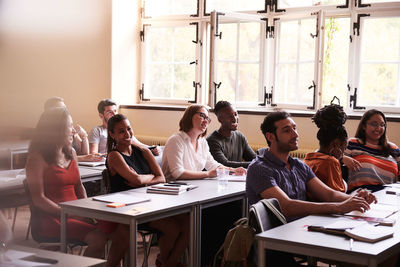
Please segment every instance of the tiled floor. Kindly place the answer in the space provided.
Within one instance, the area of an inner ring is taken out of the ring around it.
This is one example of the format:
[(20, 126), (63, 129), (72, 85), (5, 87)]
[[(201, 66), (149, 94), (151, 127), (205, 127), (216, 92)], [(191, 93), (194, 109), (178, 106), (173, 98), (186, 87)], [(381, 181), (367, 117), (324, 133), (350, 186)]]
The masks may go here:
[[(25, 239), (28, 226), (29, 222), (30, 215), (29, 206), (18, 207), (17, 217), (15, 226), (13, 234), (13, 243), (20, 245), (31, 247), (38, 247), (38, 244), (33, 240), (30, 235), (28, 240)], [(155, 266), (155, 262), (156, 256), (159, 252), (157, 247), (152, 247), (149, 259), (149, 266)], [(8, 209), (3, 211), (3, 213), (9, 222), (10, 228), (12, 224), (12, 218), (14, 214), (14, 209), (12, 209), (10, 213)], [(141, 247), (138, 247), (138, 254), (138, 266), (142, 266), (141, 265), (143, 258), (143, 251)], [(73, 252), (76, 253), (78, 252)]]

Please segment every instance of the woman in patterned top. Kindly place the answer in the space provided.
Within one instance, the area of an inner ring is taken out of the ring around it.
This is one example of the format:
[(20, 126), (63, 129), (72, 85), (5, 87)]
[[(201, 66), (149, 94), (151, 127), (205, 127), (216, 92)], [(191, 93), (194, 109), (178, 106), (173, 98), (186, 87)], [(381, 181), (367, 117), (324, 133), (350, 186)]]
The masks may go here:
[(386, 133), (387, 123), (385, 116), (382, 112), (374, 109), (365, 112), (358, 126), (355, 137), (350, 139), (344, 155), (348, 156), (343, 158), (344, 163), (349, 169), (349, 175), (348, 180), (349, 192), (359, 188), (367, 188), (376, 191), (382, 189), (384, 184), (388, 184), (396, 182), (399, 174), (400, 152), (399, 148), (394, 144), (387, 141)]

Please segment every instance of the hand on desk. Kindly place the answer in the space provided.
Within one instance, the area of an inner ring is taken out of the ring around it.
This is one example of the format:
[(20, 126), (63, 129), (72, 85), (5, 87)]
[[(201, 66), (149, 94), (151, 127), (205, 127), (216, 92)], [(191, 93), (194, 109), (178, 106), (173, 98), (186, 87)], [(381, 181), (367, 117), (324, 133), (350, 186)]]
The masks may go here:
[(360, 197), (355, 195), (353, 196), (352, 196), (346, 200), (338, 204), (338, 212), (339, 214), (343, 214), (349, 212), (357, 210), (357, 211), (364, 212), (370, 209), (370, 207), (367, 201), (362, 197)]
[(354, 195), (361, 198), (365, 199), (369, 204), (373, 203), (377, 203), (377, 199), (376, 198), (369, 190), (365, 189), (359, 189), (355, 191), (354, 190)]

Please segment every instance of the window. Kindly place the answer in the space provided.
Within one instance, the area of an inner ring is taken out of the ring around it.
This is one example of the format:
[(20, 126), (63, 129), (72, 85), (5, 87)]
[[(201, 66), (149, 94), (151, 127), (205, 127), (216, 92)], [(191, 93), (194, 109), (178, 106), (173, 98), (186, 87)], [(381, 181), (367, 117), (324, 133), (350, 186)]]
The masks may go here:
[(196, 44), (191, 40), (196, 40), (196, 25), (172, 25), (166, 27), (164, 23), (163, 26), (158, 25), (144, 25), (142, 35), (142, 39), (144, 44), (144, 79), (142, 95), (142, 100), (151, 100), (157, 102), (163, 99), (172, 99), (184, 101), (194, 101), (196, 97), (193, 83), (195, 80), (197, 60), (196, 53)]
[(377, 17), (370, 14), (359, 14), (361, 28), (359, 42), (360, 42), (359, 65), (358, 73), (359, 77), (357, 94), (355, 99), (358, 106), (367, 108), (374, 107), (390, 111), (396, 111), (389, 108), (398, 108), (400, 105), (400, 81), (399, 77), (400, 67), (400, 17), (385, 16)]
[(214, 89), (216, 103), (220, 100), (226, 100), (234, 103), (238, 106), (246, 106), (257, 105), (261, 100), (260, 92), (262, 89), (262, 77), (261, 73), (262, 69), (261, 60), (262, 56), (261, 41), (262, 31), (263, 27), (260, 18), (256, 16), (251, 17), (247, 16), (245, 18), (238, 14), (228, 14), (224, 13), (219, 15), (217, 24), (215, 24), (216, 31), (211, 39), (213, 50), (214, 50), (212, 62), (214, 63), (213, 69), (213, 73), (210, 86)]
[(275, 67), (275, 83), (273, 94), (273, 103), (283, 107), (295, 107), (301, 105), (314, 108), (314, 92), (316, 80), (315, 71), (315, 53), (318, 39), (317, 26), (317, 18), (300, 18), (302, 19), (278, 20), (275, 25), (277, 37), (276, 38), (275, 54), (276, 58)]
[(342, 104), (346, 112), (356, 114), (370, 108), (377, 108), (386, 112), (400, 113), (400, 0), (245, 0), (143, 0), (142, 24), (141, 83), (139, 90), (141, 103), (152, 103), (186, 105), (190, 103), (201, 103), (213, 107), (217, 101), (226, 100), (243, 109), (270, 110), (275, 107), (291, 110), (313, 111), (332, 102)]
[(349, 59), (350, 31), (350, 18), (344, 17), (331, 17), (325, 19), (324, 32), (324, 53), (323, 62), (322, 85), (321, 91), (322, 93), (322, 106), (329, 105), (336, 95), (339, 100), (341, 106), (348, 106), (347, 96), (348, 90), (347, 84), (348, 84)]

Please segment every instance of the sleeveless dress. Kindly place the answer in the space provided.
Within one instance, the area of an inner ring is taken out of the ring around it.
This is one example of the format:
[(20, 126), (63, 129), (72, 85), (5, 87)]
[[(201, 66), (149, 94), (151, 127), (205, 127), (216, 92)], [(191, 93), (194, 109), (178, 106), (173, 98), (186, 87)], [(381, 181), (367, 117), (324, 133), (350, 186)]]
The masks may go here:
[[(57, 204), (61, 202), (76, 200), (77, 198), (74, 187), (80, 178), (77, 163), (72, 159), (69, 166), (65, 169), (54, 164), (49, 165), (44, 171), (43, 176), (44, 195)], [(47, 238), (52, 238), (56, 239), (60, 238), (60, 218), (41, 210), (39, 210), (37, 226), (39, 236)], [(83, 241), (87, 233), (96, 229), (96, 226), (76, 219), (68, 218), (67, 234), (67, 238), (70, 239)]]
[[(151, 170), (146, 160), (143, 155), (141, 150), (134, 146), (132, 146), (132, 152), (130, 156), (125, 155), (121, 152), (117, 151), (124, 159), (128, 166), (132, 167), (138, 174), (152, 174)], [(126, 179), (117, 173), (114, 175), (110, 175), (110, 185), (111, 193), (123, 191), (128, 190), (133, 188), (128, 185)], [(107, 169), (108, 167), (107, 161), (106, 163)]]

